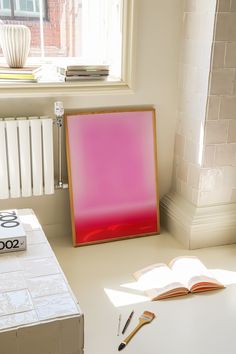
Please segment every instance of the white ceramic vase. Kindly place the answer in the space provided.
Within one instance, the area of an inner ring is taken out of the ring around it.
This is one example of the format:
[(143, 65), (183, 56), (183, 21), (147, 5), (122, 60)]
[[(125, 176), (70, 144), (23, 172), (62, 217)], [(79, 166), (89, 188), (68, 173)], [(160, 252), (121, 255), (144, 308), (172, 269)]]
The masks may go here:
[(3, 54), (6, 60), (9, 67), (15, 68), (19, 68), (24, 66), (30, 50), (31, 33), (29, 28), (23, 25), (3, 24), (5, 25), (0, 25), (0, 42)]

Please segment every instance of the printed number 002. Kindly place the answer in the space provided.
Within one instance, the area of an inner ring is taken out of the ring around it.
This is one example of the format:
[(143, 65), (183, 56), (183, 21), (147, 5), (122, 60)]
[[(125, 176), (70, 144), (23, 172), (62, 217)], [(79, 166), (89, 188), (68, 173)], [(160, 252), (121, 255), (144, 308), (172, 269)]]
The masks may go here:
[(2, 250), (6, 248), (6, 249), (10, 249), (15, 248), (13, 249), (19, 248), (19, 240), (15, 239), (16, 240), (9, 240), (5, 242), (4, 241), (0, 241), (0, 250)]

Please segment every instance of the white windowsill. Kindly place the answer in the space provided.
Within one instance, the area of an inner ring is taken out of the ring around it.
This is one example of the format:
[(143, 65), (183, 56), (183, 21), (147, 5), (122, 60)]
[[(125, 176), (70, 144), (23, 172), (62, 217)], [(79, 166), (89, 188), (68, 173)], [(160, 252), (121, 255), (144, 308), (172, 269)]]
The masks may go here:
[[(4, 82), (0, 82), (0, 98), (5, 97), (38, 97), (42, 96), (45, 97), (49, 96), (52, 97), (59, 94), (64, 96), (73, 95), (79, 95), (85, 92), (90, 94), (99, 93), (109, 93), (115, 91), (126, 90), (130, 91), (131, 87), (130, 83), (119, 78), (110, 76), (104, 80), (85, 80), (70, 82), (66, 82), (62, 75), (59, 75), (56, 69), (57, 64), (46, 64), (32, 57), (27, 60), (26, 66), (33, 66), (42, 65), (42, 76), (39, 82), (28, 83), (19, 81), (18, 83)], [(4, 58), (0, 58), (0, 65), (6, 65)]]
[[(56, 58), (49, 63), (39, 62), (41, 61), (37, 58), (30, 57), (27, 61), (26, 66), (33, 66), (42, 65), (42, 76), (39, 82), (28, 83), (24, 82), (14, 83), (0, 81), (0, 98), (8, 97), (12, 98), (17, 97), (49, 97), (58, 96), (58, 94), (65, 96), (72, 95), (78, 96), (85, 93), (91, 94), (100, 93), (108, 93), (122, 91), (122, 92), (127, 91), (127, 93), (131, 93), (131, 69), (132, 67), (129, 62), (125, 66), (127, 74), (123, 73), (122, 76), (126, 78), (123, 80), (119, 77), (115, 77), (111, 75), (106, 80), (85, 80), (69, 82), (64, 81), (63, 76), (59, 75), (56, 68), (61, 64), (62, 66), (66, 63), (65, 60), (56, 62)], [(0, 58), (0, 65), (6, 65), (4, 58)], [(67, 57), (68, 63), (70, 63), (70, 59)]]
[(65, 96), (78, 95), (86, 93), (90, 94), (101, 93), (110, 93), (115, 91), (117, 93), (121, 91), (128, 93), (132, 93), (132, 90), (128, 82), (113, 80), (112, 79), (108, 81), (95, 81), (83, 82), (85, 81), (78, 82), (69, 82), (35, 83), (13, 84), (0, 84), (0, 98), (9, 97), (13, 98), (16, 97), (49, 97), (58, 96), (58, 94)]

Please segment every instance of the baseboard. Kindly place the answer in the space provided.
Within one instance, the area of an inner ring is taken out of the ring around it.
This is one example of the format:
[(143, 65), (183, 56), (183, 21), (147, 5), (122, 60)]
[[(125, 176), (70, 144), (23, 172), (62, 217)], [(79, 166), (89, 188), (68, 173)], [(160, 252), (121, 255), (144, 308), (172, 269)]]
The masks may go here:
[(192, 249), (229, 244), (236, 243), (236, 203), (229, 204), (200, 207), (195, 206), (176, 193), (169, 193), (161, 199), (160, 203), (161, 223), (168, 231), (188, 249)]

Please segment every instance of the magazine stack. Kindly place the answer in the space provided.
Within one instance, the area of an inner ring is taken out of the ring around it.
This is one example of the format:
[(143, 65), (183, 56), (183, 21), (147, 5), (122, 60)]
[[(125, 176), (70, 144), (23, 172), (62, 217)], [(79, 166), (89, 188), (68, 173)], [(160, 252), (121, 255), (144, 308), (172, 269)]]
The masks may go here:
[(30, 66), (19, 68), (12, 68), (5, 66), (0, 66), (0, 84), (5, 84), (11, 83), (9, 84), (30, 83), (37, 83), (39, 80), (42, 74), (42, 67), (40, 66)]
[(58, 71), (60, 75), (64, 75), (65, 79), (66, 82), (77, 81), (87, 81), (106, 80), (109, 75), (109, 66), (107, 65), (69, 65), (65, 67), (60, 67), (59, 66)]

